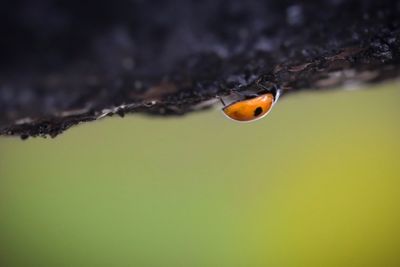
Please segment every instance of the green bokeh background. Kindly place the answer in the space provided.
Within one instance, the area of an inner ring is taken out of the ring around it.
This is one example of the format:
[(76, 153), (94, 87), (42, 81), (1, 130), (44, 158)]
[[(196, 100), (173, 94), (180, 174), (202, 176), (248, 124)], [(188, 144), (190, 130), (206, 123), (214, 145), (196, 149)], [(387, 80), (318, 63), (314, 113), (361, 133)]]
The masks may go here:
[(0, 266), (292, 266), (400, 266), (400, 132), (399, 83), (356, 91), (309, 92), (284, 97), (267, 118), (253, 123), (241, 124), (228, 120), (217, 110), (195, 113), (182, 118), (153, 118), (138, 116), (109, 119), (76, 127), (55, 139), (31, 139), (25, 142), (11, 138), (0, 138)]

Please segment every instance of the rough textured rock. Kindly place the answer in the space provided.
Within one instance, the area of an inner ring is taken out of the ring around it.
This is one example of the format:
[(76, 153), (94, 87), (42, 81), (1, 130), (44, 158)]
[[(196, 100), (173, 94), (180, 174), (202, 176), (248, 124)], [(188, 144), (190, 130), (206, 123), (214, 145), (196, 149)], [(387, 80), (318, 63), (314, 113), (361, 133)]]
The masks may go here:
[(5, 0), (0, 5), (0, 25), (2, 41), (0, 47), (0, 134), (22, 136), (55, 136), (74, 125), (114, 114), (144, 112), (153, 115), (180, 115), (209, 106), (220, 96), (229, 95), (232, 90), (251, 90), (257, 82), (266, 86), (281, 86), (285, 94), (302, 89), (325, 89), (349, 84), (381, 81), (398, 77), (400, 73), (400, 2), (367, 0), (284, 1), (277, 0), (243, 1), (236, 0), (224, 1), (209, 0), (201, 1), (176, 0), (162, 1), (129, 0), (111, 1), (97, 1)]

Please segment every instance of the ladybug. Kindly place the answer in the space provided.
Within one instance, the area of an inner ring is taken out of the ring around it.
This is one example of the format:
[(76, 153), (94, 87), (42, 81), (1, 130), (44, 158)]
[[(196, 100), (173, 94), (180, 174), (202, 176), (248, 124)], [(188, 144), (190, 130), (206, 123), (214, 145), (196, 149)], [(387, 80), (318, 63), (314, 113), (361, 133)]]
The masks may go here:
[(223, 101), (221, 102), (225, 105), (222, 109), (223, 113), (228, 117), (236, 121), (245, 122), (255, 121), (264, 117), (270, 112), (273, 106), (279, 98), (280, 92), (278, 88), (274, 86), (273, 89), (267, 89), (262, 87), (261, 91), (255, 94), (242, 95), (241, 93), (235, 92), (236, 94), (240, 95), (242, 99), (235, 101), (227, 106)]

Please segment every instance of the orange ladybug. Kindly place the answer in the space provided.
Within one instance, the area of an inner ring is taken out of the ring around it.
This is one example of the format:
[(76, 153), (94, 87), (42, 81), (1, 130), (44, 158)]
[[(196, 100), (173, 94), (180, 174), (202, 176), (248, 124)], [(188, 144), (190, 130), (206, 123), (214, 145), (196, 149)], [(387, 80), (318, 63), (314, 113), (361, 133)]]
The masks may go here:
[(263, 94), (258, 94), (252, 97), (251, 98), (247, 97), (243, 100), (236, 101), (230, 104), (225, 106), (222, 110), (227, 117), (236, 121), (244, 122), (248, 122), (260, 119), (267, 115), (274, 105), (279, 97), (279, 90), (276, 90), (275, 94), (271, 92), (265, 92), (265, 90)]

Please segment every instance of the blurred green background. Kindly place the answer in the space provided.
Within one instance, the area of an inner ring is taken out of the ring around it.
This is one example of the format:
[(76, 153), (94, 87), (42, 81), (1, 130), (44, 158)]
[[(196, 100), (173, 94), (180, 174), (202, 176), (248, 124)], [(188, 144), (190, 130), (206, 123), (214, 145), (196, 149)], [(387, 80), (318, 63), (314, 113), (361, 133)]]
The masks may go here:
[(76, 127), (55, 139), (31, 139), (25, 142), (11, 138), (0, 138), (0, 266), (280, 266), (400, 266), (400, 162), (399, 85), (393, 84), (357, 91), (308, 92), (285, 97), (265, 119), (250, 124), (240, 124), (227, 119), (217, 110), (195, 113), (183, 118), (153, 118), (138, 116), (109, 119)]

